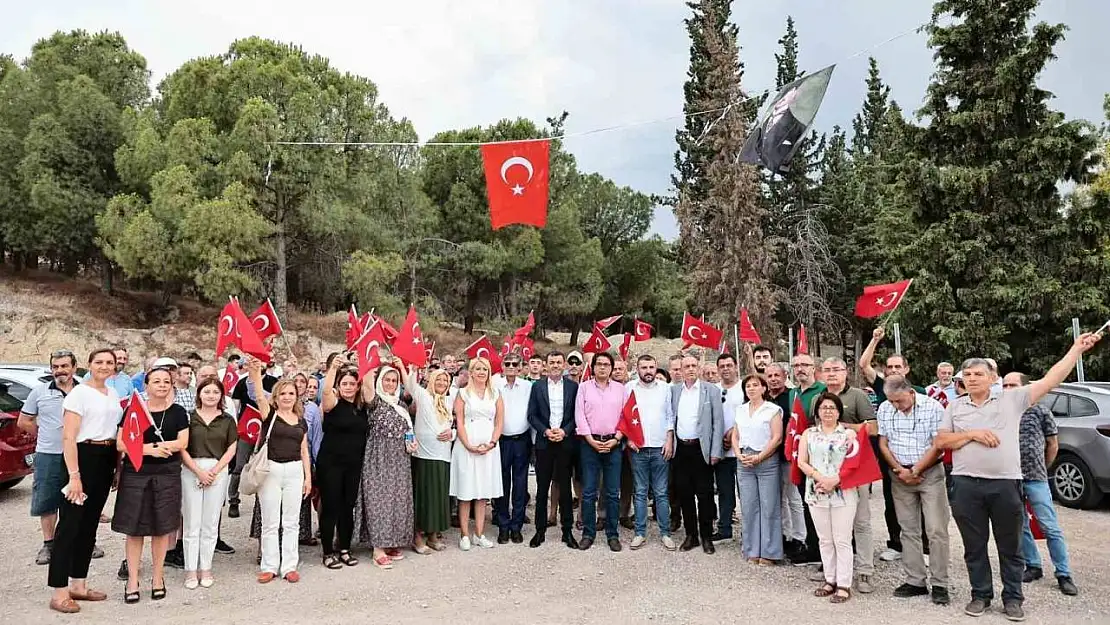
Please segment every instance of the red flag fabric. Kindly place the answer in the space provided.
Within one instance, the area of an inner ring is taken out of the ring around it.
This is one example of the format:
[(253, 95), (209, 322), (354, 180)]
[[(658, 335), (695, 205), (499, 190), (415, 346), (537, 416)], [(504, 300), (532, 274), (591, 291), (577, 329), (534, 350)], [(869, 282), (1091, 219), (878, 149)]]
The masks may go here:
[(596, 321), (595, 322), (594, 327), (603, 330), (607, 329), (611, 326), (616, 322), (621, 319), (623, 315), (615, 315)]
[(548, 196), (549, 139), (489, 144), (480, 146), (490, 209), (491, 225), (494, 230), (513, 224), (525, 224), (542, 228), (546, 225)]
[(643, 430), (634, 390), (629, 396), (623, 408), (620, 419), (617, 425), (616, 430), (624, 435), (634, 445), (638, 448), (643, 447), (645, 443)]
[(250, 405), (246, 405), (238, 422), (238, 433), (239, 439), (252, 445), (256, 445), (261, 435), (263, 422), (261, 414), (257, 408)]
[(800, 324), (798, 334), (797, 340), (796, 355), (807, 354), (809, 353), (808, 342), (804, 324)]
[(892, 311), (896, 309), (902, 300), (913, 279), (887, 284), (866, 286), (856, 304), (855, 314), (862, 318), (873, 318)]
[(503, 357), (508, 355), (512, 350), (513, 346), (509, 339), (503, 342), (500, 352), (500, 355)]
[(238, 373), (234, 364), (229, 363), (226, 368), (222, 380), (225, 392), (229, 397), (232, 393), (234, 388), (239, 380)]
[(856, 438), (851, 444), (839, 471), (841, 489), (848, 489), (860, 487), (881, 479), (880, 469), (870, 441), (870, 436), (867, 427), (861, 427)]
[(722, 331), (705, 322), (694, 317), (687, 312), (684, 315), (681, 338), (688, 344), (695, 345), (709, 349), (720, 349), (723, 341), (723, 335)]
[(362, 336), (357, 340), (352, 348), (358, 356), (359, 376), (360, 381), (372, 370), (381, 366), (380, 347), (387, 344), (380, 319), (363, 332)]
[(354, 344), (362, 334), (364, 330), (364, 326), (353, 303), (348, 310), (348, 314), (346, 335), (346, 345), (348, 350), (352, 349)]
[(473, 359), (480, 358), (484, 358), (489, 361), (492, 369), (491, 373), (499, 373), (502, 369), (502, 360), (492, 342), (488, 336), (484, 335), (466, 348), (466, 352), (469, 358)]
[(587, 339), (582, 348), (584, 353), (599, 353), (607, 351), (610, 346), (609, 339), (603, 334), (601, 328), (595, 326), (591, 334)]
[(250, 315), (250, 320), (260, 339), (264, 341), (268, 338), (278, 336), (283, 334), (283, 328), (270, 299), (268, 298)]
[(244, 352), (266, 362), (271, 359), (271, 351), (260, 339), (252, 324), (240, 306), (237, 300), (233, 299), (222, 308), (218, 329), (216, 352), (216, 357), (220, 356), (228, 347), (235, 346)]
[(393, 345), (397, 339), (399, 334), (398, 330), (387, 322), (383, 317), (376, 315), (371, 315), (371, 320), (378, 322), (381, 326), (381, 332), (389, 345)]
[(791, 416), (789, 420), (784, 442), (786, 455), (791, 465), (791, 480), (796, 485), (801, 485), (804, 479), (804, 475), (798, 466), (798, 446), (802, 434), (809, 426), (808, 420), (805, 414), (801, 400), (800, 395), (796, 395), (792, 405)]
[(623, 334), (623, 340), (619, 348), (619, 353), (622, 360), (628, 360), (629, 351), (632, 343), (632, 333), (627, 332)]
[(1047, 538), (1032, 507), (1027, 498), (1024, 503), (1025, 507), (1025, 511), (1030, 526), (1030, 530), (1035, 540), (1043, 540)]
[(137, 391), (133, 391), (123, 418), (123, 438), (126, 454), (136, 472), (142, 469), (143, 459), (144, 432), (153, 424), (150, 415), (145, 403)]
[(425, 338), (424, 348), (427, 360), (431, 361), (434, 356), (435, 350), (435, 342), (433, 339), (429, 344)]
[(414, 306), (411, 306), (392, 348), (392, 353), (407, 364), (421, 369), (427, 365), (427, 356), (423, 343), (423, 339), (418, 316)]
[(756, 330), (750, 320), (748, 312), (746, 308), (741, 308), (739, 319), (739, 339), (744, 342), (756, 344), (762, 343), (761, 337)]
[(584, 359), (583, 367), (580, 382), (584, 382), (592, 378), (592, 361), (589, 359)]
[(649, 340), (652, 336), (653, 326), (639, 319), (635, 319), (634, 322), (633, 334), (637, 342)]
[(519, 340), (531, 334), (535, 327), (534, 311), (530, 311), (529, 315), (523, 326), (514, 332), (514, 338)]
[[(942, 407), (947, 408), (948, 404), (948, 398), (946, 393), (941, 389), (934, 385), (930, 385), (926, 389), (928, 397), (932, 398), (942, 405)], [(942, 461), (944, 464), (951, 465), (953, 461), (952, 456), (952, 450), (946, 448), (942, 453)]]
[(524, 361), (527, 361), (535, 355), (534, 341), (531, 338), (526, 337), (518, 339), (515, 339), (515, 344), (520, 347), (520, 353)]

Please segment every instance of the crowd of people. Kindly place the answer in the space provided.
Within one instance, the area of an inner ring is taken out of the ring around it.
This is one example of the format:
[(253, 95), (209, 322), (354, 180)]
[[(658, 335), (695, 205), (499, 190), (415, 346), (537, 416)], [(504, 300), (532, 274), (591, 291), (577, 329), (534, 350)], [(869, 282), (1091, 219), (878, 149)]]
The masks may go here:
[[(994, 360), (972, 357), (957, 368), (942, 362), (928, 387), (914, 386), (908, 360), (892, 353), (879, 371), (871, 362), (884, 335), (880, 327), (858, 362), (860, 385), (851, 386), (845, 360), (798, 354), (788, 363), (775, 363), (771, 348), (747, 345), (745, 357), (674, 354), (663, 363), (647, 353), (626, 362), (610, 354), (550, 351), (542, 357), (505, 354), (498, 373), (487, 359), (442, 355), (420, 370), (395, 359), (362, 375), (349, 354), (333, 353), (313, 371), (301, 371), (292, 357), (281, 365), (233, 356), (226, 373), (196, 356), (148, 359), (139, 375), (127, 374), (127, 349), (97, 349), (88, 356), (86, 377), (77, 380), (78, 357), (65, 349), (50, 354), (51, 381), (30, 392), (18, 424), (38, 436), (31, 514), (40, 518), (44, 542), (35, 562), (49, 566), (50, 609), (73, 614), (82, 602), (108, 598), (85, 583), (109, 492), (117, 490), (110, 528), (125, 536), (124, 603), (140, 602), (140, 562), (148, 538), (152, 563), (150, 600), (166, 598), (165, 566), (184, 569), (185, 589), (214, 585), (214, 554), (235, 552), (220, 536), (220, 525), (240, 516), (241, 496), (256, 493), (251, 536), (258, 539), (258, 583), (299, 582), (300, 546), (320, 546), (323, 566), (333, 571), (358, 566), (357, 544), (370, 546), (372, 565), (387, 571), (409, 554), (430, 555), (448, 548), (449, 529), (458, 526), (460, 551), (523, 543), (526, 524), (535, 526), (528, 547), (542, 548), (553, 525), (565, 546), (582, 551), (594, 547), (600, 524), (608, 550), (621, 552), (620, 526), (632, 530), (631, 550), (644, 549), (653, 533), (662, 550), (715, 554), (716, 545), (737, 540), (742, 558), (756, 566), (807, 565), (818, 596), (839, 604), (874, 590), (875, 561), (870, 501), (882, 493), (888, 539), (879, 559), (901, 561), (904, 577), (893, 596), (949, 604), (949, 518), (956, 519), (972, 588), (966, 614), (981, 616), (995, 598), (988, 546), (992, 534), (999, 554), (1003, 612), (1011, 621), (1024, 619), (1022, 585), (1044, 576), (1025, 510), (1028, 501), (1045, 532), (1060, 591), (1078, 593), (1046, 482), (1055, 453), (1056, 423), (1038, 401), (1070, 373), (1079, 357), (1102, 337), (1086, 333), (1039, 381), (1015, 371), (1001, 379)], [(841, 488), (840, 467), (864, 435), (870, 435), (883, 476), (880, 484)], [(143, 432), (142, 464), (126, 459), (125, 403), (133, 390), (140, 391), (153, 424)], [(617, 424), (630, 394), (635, 394), (644, 444), (630, 442)], [(257, 441), (247, 442), (238, 423), (257, 417)], [(489, 503), (497, 537), (486, 536)], [(792, 417), (810, 424), (803, 432), (791, 427)]]

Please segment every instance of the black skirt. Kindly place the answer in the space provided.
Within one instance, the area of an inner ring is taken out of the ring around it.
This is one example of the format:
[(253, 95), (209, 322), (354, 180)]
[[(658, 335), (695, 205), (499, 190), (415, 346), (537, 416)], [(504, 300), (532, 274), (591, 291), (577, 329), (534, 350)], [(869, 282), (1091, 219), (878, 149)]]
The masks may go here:
[(130, 536), (159, 536), (176, 532), (181, 522), (181, 507), (182, 499), (181, 476), (182, 467), (180, 461), (163, 464), (146, 463), (138, 473), (125, 459), (120, 477), (112, 523), (113, 531)]

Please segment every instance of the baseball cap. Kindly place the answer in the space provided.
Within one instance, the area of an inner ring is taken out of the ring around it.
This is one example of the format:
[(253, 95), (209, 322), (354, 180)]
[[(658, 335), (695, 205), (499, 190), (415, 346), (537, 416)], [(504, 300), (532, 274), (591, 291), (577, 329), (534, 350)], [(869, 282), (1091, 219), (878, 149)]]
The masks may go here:
[(579, 363), (584, 362), (583, 356), (580, 351), (575, 350), (570, 352), (567, 356), (568, 363), (573, 359), (578, 359)]
[(178, 368), (178, 362), (172, 358), (164, 357), (156, 359), (151, 368), (153, 369), (166, 368)]

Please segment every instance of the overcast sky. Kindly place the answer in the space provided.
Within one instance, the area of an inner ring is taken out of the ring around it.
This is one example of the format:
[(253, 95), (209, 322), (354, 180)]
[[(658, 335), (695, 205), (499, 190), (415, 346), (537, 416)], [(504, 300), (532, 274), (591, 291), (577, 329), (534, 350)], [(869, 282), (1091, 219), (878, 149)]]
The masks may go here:
[[(185, 2), (130, 0), (40, 0), (9, 5), (0, 24), (0, 50), (24, 58), (34, 42), (59, 29), (118, 30), (147, 59), (155, 83), (188, 59), (222, 53), (234, 39), (257, 35), (301, 45), (307, 51), (329, 57), (335, 67), (371, 78), (394, 115), (411, 118), (423, 140), (441, 130), (493, 123), (502, 118), (528, 117), (539, 121), (567, 109), (569, 133), (681, 115), (689, 43), (682, 21), (689, 11), (682, 0), (192, 0)], [(929, 20), (932, 3), (924, 0), (840, 0), (832, 3), (807, 0), (735, 0), (733, 11), (746, 68), (743, 87), (754, 92), (773, 86), (774, 57), (787, 15), (794, 15), (799, 33), (801, 67), (809, 71), (840, 61), (815, 124), (823, 130), (849, 125), (862, 100), (868, 55), (876, 56), (895, 97), (908, 112), (918, 109), (934, 65), (923, 34), (911, 34), (881, 46), (883, 41)], [(1070, 25), (1066, 41), (1055, 49), (1058, 57), (1042, 78), (1042, 85), (1057, 94), (1056, 106), (1068, 115), (1102, 122), (1102, 95), (1109, 90), (1110, 47), (1102, 39), (1110, 19), (1110, 3), (1103, 0), (1045, 0), (1039, 18)], [(595, 171), (643, 192), (666, 193), (669, 188), (678, 119), (570, 139), (565, 142), (584, 171)], [(670, 211), (658, 211), (653, 229), (669, 238), (676, 235)]]

